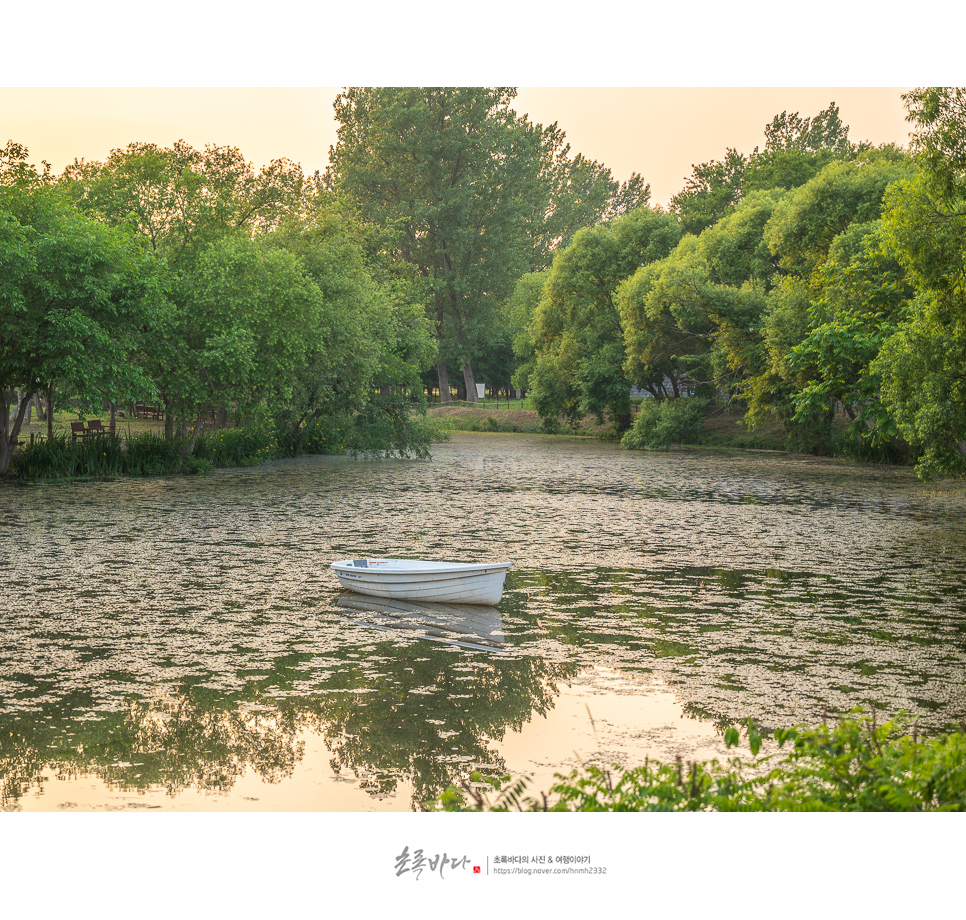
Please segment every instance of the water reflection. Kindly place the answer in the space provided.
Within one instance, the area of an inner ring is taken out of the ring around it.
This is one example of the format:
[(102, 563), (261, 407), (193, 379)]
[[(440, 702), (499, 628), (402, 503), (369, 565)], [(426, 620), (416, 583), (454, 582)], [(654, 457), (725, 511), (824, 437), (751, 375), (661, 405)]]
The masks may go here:
[(466, 648), (487, 651), (502, 651), (505, 647), (502, 618), (499, 610), (494, 606), (429, 602), (418, 603), (373, 597), (347, 591), (337, 599), (338, 606), (354, 613), (349, 621), (382, 630), (409, 632), (422, 638)]
[[(815, 719), (869, 700), (888, 712), (911, 710), (932, 730), (966, 713), (966, 499), (961, 485), (922, 485), (907, 471), (765, 455), (631, 454), (597, 443), (466, 435), (438, 448), (433, 462), (363, 463), (340, 458), (317, 458), (183, 479), (38, 485), (0, 490), (0, 779), (4, 807), (43, 807), (43, 789), (95, 776), (116, 792), (144, 797), (202, 792), (247, 808), (237, 791), (251, 777), (284, 788), (321, 743), (328, 777), (341, 776), (369, 795), (424, 800), (470, 769), (565, 768), (577, 735), (586, 742), (591, 726), (560, 718), (561, 701), (583, 698), (591, 672), (618, 675), (594, 694), (591, 706), (613, 714), (604, 746), (608, 759), (671, 751), (666, 708), (657, 731), (643, 703), (670, 692), (680, 721), (703, 738), (748, 715), (770, 726)], [(327, 565), (335, 558), (364, 556), (513, 559), (503, 600), (479, 630), (457, 615), (350, 606)]]

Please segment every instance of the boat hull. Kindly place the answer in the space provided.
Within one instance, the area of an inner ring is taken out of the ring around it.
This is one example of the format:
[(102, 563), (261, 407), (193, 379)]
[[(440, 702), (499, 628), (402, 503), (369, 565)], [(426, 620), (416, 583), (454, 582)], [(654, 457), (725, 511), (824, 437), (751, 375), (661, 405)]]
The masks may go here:
[(332, 564), (341, 584), (348, 589), (371, 596), (410, 601), (495, 605), (502, 597), (505, 577), (511, 563), (474, 564), (385, 559), (366, 559), (337, 562)]

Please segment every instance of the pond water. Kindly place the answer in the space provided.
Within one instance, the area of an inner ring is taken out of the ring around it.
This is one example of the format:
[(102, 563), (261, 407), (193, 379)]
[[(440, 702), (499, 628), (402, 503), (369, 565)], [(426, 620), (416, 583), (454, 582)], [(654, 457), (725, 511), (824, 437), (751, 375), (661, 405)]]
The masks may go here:
[[(598, 442), (521, 436), (457, 434), (425, 461), (368, 462), (322, 456), (184, 478), (48, 484), (0, 488), (0, 807), (7, 810), (410, 811), (475, 770), (532, 774), (534, 793), (583, 760), (636, 766), (645, 759), (724, 757), (723, 729), (750, 716), (769, 729), (843, 712), (857, 704), (913, 713), (927, 730), (938, 730), (966, 716), (966, 491), (958, 484), (920, 484), (909, 470), (753, 452), (632, 453)], [(372, 611), (341, 589), (328, 563), (361, 555), (512, 561), (502, 603), (460, 623), (460, 611), (426, 610), (424, 621), (469, 630), (457, 644)]]

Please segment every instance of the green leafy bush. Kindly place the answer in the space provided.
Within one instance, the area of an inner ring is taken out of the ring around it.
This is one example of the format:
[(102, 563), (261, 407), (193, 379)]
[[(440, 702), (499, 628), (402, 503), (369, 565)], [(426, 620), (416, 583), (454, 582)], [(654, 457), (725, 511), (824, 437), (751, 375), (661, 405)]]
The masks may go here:
[(344, 438), (343, 431), (347, 424), (334, 418), (307, 419), (297, 428), (290, 426), (278, 426), (276, 433), (276, 443), (279, 456), (292, 457), (310, 454), (337, 454), (343, 451)]
[(621, 441), (622, 449), (666, 449), (676, 443), (693, 443), (697, 441), (704, 421), (704, 412), (708, 401), (700, 398), (682, 398), (678, 399), (647, 399), (642, 401), (631, 428), (625, 433)]
[[(777, 730), (773, 735), (779, 750), (757, 759), (763, 737), (752, 722), (747, 725), (747, 740), (754, 759), (731, 758), (726, 762), (648, 762), (632, 770), (585, 765), (565, 776), (558, 774), (556, 783), (538, 799), (525, 796), (526, 782), (475, 775), (461, 790), (451, 786), (435, 805), (439, 810), (466, 811), (540, 810), (593, 812), (628, 811), (750, 811), (913, 812), (966, 810), (966, 724), (951, 732), (924, 739), (903, 717), (877, 725), (875, 715), (856, 709), (835, 724)], [(739, 730), (729, 727), (724, 736), (729, 748), (739, 741)], [(488, 795), (494, 790), (499, 794), (492, 802)]]
[(188, 443), (184, 438), (167, 438), (151, 432), (123, 437), (106, 434), (75, 441), (68, 435), (55, 435), (52, 439), (38, 438), (15, 458), (14, 471), (20, 479), (44, 479), (86, 477), (146, 476), (206, 472), (213, 468), (260, 463), (277, 455), (275, 440), (270, 430), (250, 429), (224, 429), (198, 437), (191, 455), (185, 455)]

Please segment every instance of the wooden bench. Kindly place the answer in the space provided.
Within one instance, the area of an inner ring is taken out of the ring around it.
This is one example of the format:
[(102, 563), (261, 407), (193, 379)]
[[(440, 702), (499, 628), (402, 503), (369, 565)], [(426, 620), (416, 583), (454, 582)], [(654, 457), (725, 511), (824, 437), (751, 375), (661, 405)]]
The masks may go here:
[(89, 436), (90, 430), (86, 428), (83, 421), (71, 421), (71, 433), (72, 441), (76, 441), (78, 438), (85, 439)]
[(155, 406), (148, 406), (142, 403), (136, 403), (134, 409), (135, 417), (152, 418), (159, 420), (163, 420), (164, 416), (164, 411), (161, 407)]
[(107, 433), (108, 429), (105, 429), (100, 419), (93, 419), (88, 422), (88, 435), (93, 434), (102, 434)]

